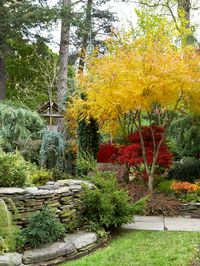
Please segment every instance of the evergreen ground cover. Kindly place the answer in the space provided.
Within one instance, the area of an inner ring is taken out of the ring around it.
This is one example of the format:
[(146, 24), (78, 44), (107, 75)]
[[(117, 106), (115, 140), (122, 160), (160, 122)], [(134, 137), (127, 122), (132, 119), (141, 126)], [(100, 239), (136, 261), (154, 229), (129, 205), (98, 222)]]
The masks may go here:
[(139, 231), (135, 231), (133, 232), (124, 234), (112, 241), (112, 243), (105, 248), (99, 250), (92, 254), (75, 261), (63, 264), (62, 266), (95, 266), (99, 265), (108, 266), (156, 266), (187, 266), (192, 265), (192, 263), (195, 259), (197, 253), (197, 249), (200, 242), (200, 233), (194, 232), (171, 232), (167, 231), (163, 232)]

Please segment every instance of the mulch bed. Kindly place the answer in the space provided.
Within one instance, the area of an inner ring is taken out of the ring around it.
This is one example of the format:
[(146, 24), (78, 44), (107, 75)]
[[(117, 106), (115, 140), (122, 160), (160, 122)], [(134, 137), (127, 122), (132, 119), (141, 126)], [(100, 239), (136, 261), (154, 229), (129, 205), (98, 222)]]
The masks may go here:
[[(145, 210), (144, 213), (146, 215), (157, 215), (174, 216), (178, 215), (180, 211), (180, 203), (178, 199), (177, 198), (160, 193), (154, 193), (153, 195), (149, 196), (149, 200), (147, 201), (147, 205)], [(121, 184), (121, 187), (127, 190), (129, 194), (133, 201), (134, 202), (138, 201), (138, 200), (147, 195), (148, 195), (147, 188), (143, 185), (139, 184), (135, 184), (131, 182), (127, 184)]]

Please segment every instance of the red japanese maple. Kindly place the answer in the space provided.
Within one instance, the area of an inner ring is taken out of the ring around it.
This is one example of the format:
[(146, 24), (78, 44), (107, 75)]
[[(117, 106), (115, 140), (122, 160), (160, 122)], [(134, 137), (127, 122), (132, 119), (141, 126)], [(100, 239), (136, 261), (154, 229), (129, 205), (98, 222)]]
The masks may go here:
[(117, 161), (117, 157), (119, 156), (119, 150), (120, 146), (115, 144), (107, 143), (103, 144), (101, 144), (99, 148), (99, 151), (97, 155), (97, 162), (102, 163), (113, 163)]
[[(119, 155), (117, 159), (119, 163), (124, 164), (128, 164), (130, 168), (131, 167), (137, 167), (144, 163), (144, 157), (142, 153), (142, 149), (139, 132), (137, 131), (129, 136), (128, 139), (132, 144), (123, 148), (119, 151)], [(146, 126), (142, 128), (142, 134), (145, 148), (147, 165), (148, 164), (150, 167), (153, 162), (154, 156), (154, 154), (156, 147), (160, 141), (161, 140), (164, 129), (158, 126), (154, 125), (152, 126)], [(157, 159), (156, 165), (165, 168), (169, 168), (171, 165), (173, 156), (168, 149), (167, 146), (164, 141), (160, 147)]]

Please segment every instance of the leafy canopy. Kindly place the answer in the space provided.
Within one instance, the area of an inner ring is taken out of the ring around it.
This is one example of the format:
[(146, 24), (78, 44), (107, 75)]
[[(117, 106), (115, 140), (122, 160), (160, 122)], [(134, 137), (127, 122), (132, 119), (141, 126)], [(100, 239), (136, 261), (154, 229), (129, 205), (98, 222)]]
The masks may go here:
[(152, 31), (148, 30), (145, 35), (136, 38), (132, 40), (130, 35), (126, 34), (126, 36), (120, 38), (120, 42), (110, 40), (109, 45), (109, 51), (106, 56), (100, 58), (92, 57), (88, 63), (88, 73), (80, 78), (80, 83), (83, 90), (87, 95), (87, 101), (85, 102), (78, 98), (74, 103), (74, 110), (82, 111), (86, 117), (92, 116), (100, 122), (106, 132), (116, 132), (121, 117), (126, 114), (133, 112), (137, 115), (138, 112), (151, 112), (154, 105), (158, 106), (162, 110), (175, 110), (180, 102), (187, 104), (188, 108), (196, 112), (199, 111), (200, 74), (199, 61), (199, 55), (195, 49), (191, 46), (183, 47), (185, 46), (178, 47), (173, 44), (173, 38), (167, 34), (168, 31), (166, 23), (161, 23), (159, 28)]

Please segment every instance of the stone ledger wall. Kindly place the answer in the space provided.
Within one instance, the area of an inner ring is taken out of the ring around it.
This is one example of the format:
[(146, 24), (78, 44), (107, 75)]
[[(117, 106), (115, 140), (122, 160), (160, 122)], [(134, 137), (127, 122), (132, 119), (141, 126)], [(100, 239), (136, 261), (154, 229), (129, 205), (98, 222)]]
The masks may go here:
[(192, 202), (190, 203), (182, 204), (181, 206), (180, 215), (184, 216), (188, 216), (194, 218), (200, 218), (200, 204), (199, 202), (195, 203), (196, 202), (192, 203)]
[(39, 187), (15, 188), (0, 188), (0, 198), (3, 198), (8, 208), (12, 213), (17, 213), (14, 215), (17, 225), (23, 227), (27, 225), (28, 219), (32, 214), (42, 209), (46, 204), (54, 214), (59, 218), (60, 222), (67, 226), (71, 222), (75, 221), (79, 217), (83, 210), (83, 206), (81, 198), (82, 190), (83, 192), (82, 184), (86, 184), (92, 189), (93, 185), (87, 181), (67, 179), (69, 180), (61, 180), (56, 182), (50, 181), (44, 186)]

